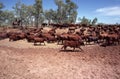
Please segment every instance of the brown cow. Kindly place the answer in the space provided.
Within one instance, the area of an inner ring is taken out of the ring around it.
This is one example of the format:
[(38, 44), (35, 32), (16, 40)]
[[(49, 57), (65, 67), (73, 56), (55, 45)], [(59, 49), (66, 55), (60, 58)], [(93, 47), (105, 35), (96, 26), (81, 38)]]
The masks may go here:
[(64, 49), (65, 51), (67, 47), (69, 47), (73, 48), (73, 52), (75, 49), (76, 48), (78, 48), (83, 51), (80, 47), (81, 46), (81, 42), (79, 41), (70, 41), (66, 40), (63, 44), (62, 48), (61, 49), (65, 48)]
[(43, 42), (47, 40), (44, 38), (35, 37), (34, 40), (34, 44), (35, 46), (37, 42), (39, 42), (41, 46), (41, 43), (44, 43), (45, 46), (45, 42)]
[(7, 33), (3, 32), (1, 33), (0, 34), (0, 40), (4, 39), (8, 37)]
[(9, 41), (15, 41), (19, 40), (18, 36), (14, 34), (13, 34), (9, 36)]

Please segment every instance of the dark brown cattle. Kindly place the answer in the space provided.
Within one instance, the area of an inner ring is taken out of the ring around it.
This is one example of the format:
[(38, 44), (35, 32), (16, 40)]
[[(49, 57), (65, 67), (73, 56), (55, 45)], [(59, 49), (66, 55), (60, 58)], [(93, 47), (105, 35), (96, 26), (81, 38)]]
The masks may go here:
[(79, 41), (83, 39), (79, 36), (80, 35), (75, 34), (72, 34), (68, 35), (68, 40)]
[(44, 43), (45, 46), (45, 42), (43, 42), (47, 40), (44, 38), (35, 37), (34, 40), (34, 45), (37, 45), (35, 44), (39, 42), (41, 46), (41, 43)]
[(78, 49), (83, 50), (79, 47), (81, 46), (81, 42), (79, 41), (67, 41), (67, 40), (63, 43), (63, 47), (61, 49), (65, 48), (64, 49), (65, 51), (67, 47), (69, 47), (73, 48), (73, 52), (75, 49), (76, 48), (80, 48)]
[(28, 42), (33, 42), (34, 41), (34, 37), (36, 36), (32, 35), (26, 35), (26, 38)]
[(20, 33), (17, 35), (19, 39), (25, 39), (26, 38), (26, 34), (24, 33)]
[(53, 36), (47, 36), (47, 42), (51, 43), (49, 42), (55, 42), (56, 40), (57, 39)]
[(19, 37), (17, 35), (13, 34), (9, 36), (9, 41), (15, 41), (19, 40)]
[(41, 32), (40, 37), (45, 38), (46, 38), (46, 41), (49, 42), (55, 42), (56, 40), (55, 36), (53, 34), (53, 36), (49, 33), (42, 33)]
[(109, 45), (118, 43), (119, 45), (119, 35), (115, 34), (108, 34), (106, 38), (106, 43)]
[(8, 37), (7, 33), (3, 32), (1, 33), (0, 34), (0, 40), (4, 39)]
[(68, 33), (64, 33), (60, 35), (57, 35), (57, 40), (59, 45), (60, 43), (61, 41), (63, 45), (64, 40), (67, 40), (69, 35)]

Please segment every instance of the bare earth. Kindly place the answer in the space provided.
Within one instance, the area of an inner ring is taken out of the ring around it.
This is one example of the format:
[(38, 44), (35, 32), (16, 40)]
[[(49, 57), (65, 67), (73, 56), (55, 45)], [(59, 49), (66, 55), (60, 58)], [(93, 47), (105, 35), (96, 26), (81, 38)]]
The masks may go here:
[(80, 49), (76, 49), (76, 52), (66, 51), (60, 51), (61, 45), (57, 45), (56, 43), (52, 44), (47, 44), (46, 42), (46, 46), (34, 46), (33, 43), (27, 43), (26, 40), (22, 40), (14, 42), (9, 42), (8, 39), (6, 39), (0, 41), (0, 79), (120, 79), (120, 46), (109, 46), (105, 48), (97, 45), (89, 45), (80, 47), (85, 51), (77, 51)]

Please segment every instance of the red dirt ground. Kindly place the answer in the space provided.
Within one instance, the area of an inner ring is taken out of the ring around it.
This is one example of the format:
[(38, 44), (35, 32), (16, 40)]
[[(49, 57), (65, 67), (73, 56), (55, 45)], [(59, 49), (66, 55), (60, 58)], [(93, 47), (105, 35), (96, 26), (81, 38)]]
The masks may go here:
[[(0, 41), (0, 79), (120, 79), (120, 46), (115, 46), (101, 47), (97, 45), (89, 45), (80, 47), (85, 51), (78, 51), (74, 52), (68, 51), (60, 51), (61, 46), (60, 45), (56, 45), (56, 43), (52, 44), (47, 44), (46, 42), (46, 46), (35, 46), (31, 43), (27, 43), (26, 40), (22, 40), (14, 42), (9, 42), (8, 39), (6, 39)], [(80, 49), (75, 49), (78, 50)]]

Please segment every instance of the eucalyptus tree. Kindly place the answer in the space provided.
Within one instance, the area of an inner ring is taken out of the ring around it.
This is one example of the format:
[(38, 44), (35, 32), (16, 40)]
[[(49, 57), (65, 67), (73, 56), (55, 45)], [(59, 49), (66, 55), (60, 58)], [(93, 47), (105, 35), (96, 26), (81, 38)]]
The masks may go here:
[(16, 4), (14, 5), (16, 6), (13, 6), (15, 17), (16, 18), (22, 18), (20, 17), (21, 13), (21, 6), (22, 4), (20, 0), (18, 0)]
[(82, 17), (84, 18), (79, 18), (80, 24), (84, 24), (89, 25), (91, 24), (91, 20), (87, 18), (84, 16)]
[(28, 8), (25, 4), (21, 4), (20, 11), (20, 18), (22, 22), (21, 21), (22, 24), (21, 25), (24, 23), (26, 26), (28, 14), (27, 13), (27, 8)]
[(3, 3), (0, 2), (0, 27), (3, 19), (2, 13), (3, 11), (2, 10), (4, 7)]
[(24, 24), (27, 26), (30, 25), (28, 26), (33, 25), (34, 14), (33, 10), (34, 12), (34, 8), (33, 5), (28, 5), (28, 6), (24, 4), (22, 4), (21, 7), (21, 12), (20, 16)]
[(95, 17), (93, 20), (86, 18), (84, 15), (83, 18), (80, 18), (79, 16), (78, 20), (80, 21), (80, 24), (93, 25), (94, 26), (97, 22), (98, 19)]
[(0, 2), (0, 12), (1, 14), (2, 10), (4, 7), (3, 3)]
[(78, 7), (74, 2), (70, 0), (66, 0), (66, 11), (67, 19), (69, 23), (74, 23), (76, 21), (77, 15), (77, 11)]
[(52, 19), (52, 15), (53, 11), (52, 13), (53, 10), (51, 8), (50, 10), (46, 10), (44, 13), (45, 19), (48, 20), (48, 24), (50, 24)]
[(35, 0), (35, 4), (33, 5), (34, 7), (34, 11), (35, 21), (35, 25), (37, 28), (39, 24), (40, 16), (41, 18), (43, 14), (42, 1), (43, 0)]
[(96, 24), (98, 19), (95, 17), (92, 22), (92, 25), (95, 25)]
[(34, 11), (33, 13), (34, 9), (33, 5), (29, 5), (28, 7), (27, 5), (27, 16), (28, 14), (27, 19), (27, 24), (30, 26), (34, 26), (34, 21), (35, 17), (34, 16)]
[(57, 12), (56, 19), (58, 23), (62, 23), (64, 17), (63, 14), (64, 14), (63, 11), (65, 7), (65, 2), (64, 4), (63, 0), (55, 0), (55, 4), (56, 4), (58, 8), (57, 7)]
[(57, 14), (56, 19), (58, 22), (59, 23), (74, 23), (76, 21), (77, 13), (77, 9), (78, 7), (77, 6), (73, 1), (69, 0), (64, 0), (66, 1), (60, 0), (55, 0), (55, 4), (56, 4), (58, 8), (57, 9)]
[(14, 15), (12, 11), (7, 10), (3, 10), (3, 8), (6, 6), (2, 5), (4, 4), (0, 2), (0, 26), (4, 25), (2, 26), (6, 25), (10, 25), (13, 19), (14, 19)]
[(8, 25), (12, 25), (11, 24), (14, 19), (14, 15), (13, 11), (5, 10), (5, 12), (4, 10), (2, 14), (3, 18), (4, 24)]

